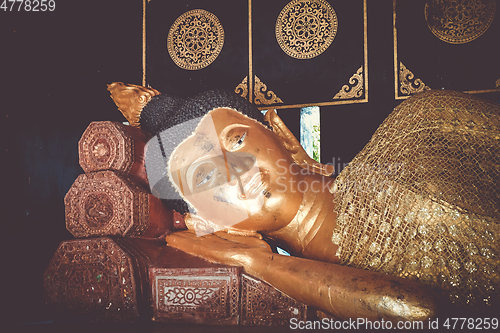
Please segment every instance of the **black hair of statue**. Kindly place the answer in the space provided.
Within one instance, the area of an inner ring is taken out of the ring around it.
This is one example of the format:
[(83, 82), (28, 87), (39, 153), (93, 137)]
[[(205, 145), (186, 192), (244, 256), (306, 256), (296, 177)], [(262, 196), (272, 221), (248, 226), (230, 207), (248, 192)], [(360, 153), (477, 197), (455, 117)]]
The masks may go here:
[[(211, 111), (218, 108), (228, 108), (236, 110), (249, 117), (259, 122), (269, 129), (268, 123), (264, 121), (264, 117), (260, 110), (246, 99), (236, 94), (235, 92), (226, 90), (211, 90), (199, 94), (191, 98), (183, 99), (165, 94), (154, 96), (142, 110), (140, 123), (142, 129), (156, 136), (163, 131), (177, 125), (196, 118), (202, 117)], [(168, 207), (182, 214), (189, 211), (188, 205), (184, 200), (174, 199), (162, 199), (162, 202)], [(164, 178), (154, 186), (153, 192), (164, 193), (173, 193), (174, 188), (168, 179)], [(186, 138), (193, 133), (177, 133), (179, 137), (183, 136)], [(168, 155), (163, 158), (169, 159)]]
[[(267, 127), (263, 115), (260, 110), (246, 99), (238, 95), (234, 92), (226, 90), (210, 90), (184, 100), (179, 98), (164, 94), (154, 96), (144, 108), (141, 115), (141, 128), (155, 135), (164, 130), (192, 119), (203, 116), (212, 110), (223, 107), (234, 109), (258, 121), (262, 124)], [(191, 133), (186, 133), (187, 138)]]

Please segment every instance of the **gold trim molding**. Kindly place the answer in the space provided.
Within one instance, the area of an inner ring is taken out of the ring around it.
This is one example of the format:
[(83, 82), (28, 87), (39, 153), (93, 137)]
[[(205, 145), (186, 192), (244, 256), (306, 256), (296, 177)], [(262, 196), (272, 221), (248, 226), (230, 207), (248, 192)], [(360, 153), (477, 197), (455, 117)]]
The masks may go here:
[(343, 86), (339, 92), (335, 95), (333, 99), (344, 99), (359, 98), (363, 95), (364, 89), (363, 90), (364, 85), (363, 76), (363, 66), (361, 66), (353, 76), (349, 80), (349, 84)]
[(218, 56), (222, 49), (224, 42), (224, 30), (219, 20), (214, 14), (202, 9), (195, 9), (187, 12), (178, 17), (170, 29), (167, 38), (167, 48), (170, 55), (175, 64), (181, 68), (189, 70), (197, 70), (205, 68), (213, 62)]
[[(259, 105), (264, 105), (279, 104), (284, 102), (272, 91), (268, 90), (266, 83), (265, 85), (255, 74), (254, 79), (255, 86), (253, 90), (254, 92), (254, 104)], [(235, 88), (235, 92), (244, 98), (248, 98), (248, 76), (246, 76), (240, 84)]]
[(496, 86), (495, 84), (496, 88), (500, 88), (500, 80), (499, 78), (496, 82)]
[(276, 24), (275, 29), (276, 38), (282, 50), (288, 55), (294, 58), (301, 59), (311, 59), (323, 53), (332, 43), (336, 35), (338, 28), (338, 22), (336, 13), (329, 3), (323, 0), (293, 0), (286, 5), (279, 14)]

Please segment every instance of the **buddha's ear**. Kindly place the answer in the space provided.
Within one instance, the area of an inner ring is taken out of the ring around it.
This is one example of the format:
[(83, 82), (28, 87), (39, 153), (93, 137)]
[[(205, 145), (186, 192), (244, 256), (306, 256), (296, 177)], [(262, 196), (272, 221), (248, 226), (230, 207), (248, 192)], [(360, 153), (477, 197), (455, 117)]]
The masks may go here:
[(290, 152), (295, 163), (316, 173), (326, 176), (332, 175), (334, 171), (334, 166), (320, 163), (312, 159), (305, 151), (300, 143), (293, 134), (287, 127), (275, 111), (271, 109), (265, 114), (264, 118), (270, 125), (273, 131), (281, 140), (286, 149)]
[(111, 97), (121, 112), (128, 121), (131, 126), (140, 127), (140, 116), (145, 105), (155, 96), (160, 95), (160, 92), (152, 88), (129, 84), (125, 84), (121, 82), (113, 82), (106, 87), (111, 94)]

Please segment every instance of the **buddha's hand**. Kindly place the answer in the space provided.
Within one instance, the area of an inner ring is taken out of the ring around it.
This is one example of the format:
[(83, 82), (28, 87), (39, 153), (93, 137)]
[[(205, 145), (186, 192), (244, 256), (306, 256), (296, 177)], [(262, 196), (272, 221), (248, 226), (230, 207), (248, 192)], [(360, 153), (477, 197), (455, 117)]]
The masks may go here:
[(251, 266), (259, 255), (266, 254), (273, 254), (267, 243), (257, 238), (229, 234), (224, 232), (218, 232), (215, 234), (210, 234), (198, 237), (193, 230), (183, 230), (167, 235), (166, 240), (168, 245), (181, 250), (192, 255), (203, 258), (209, 261), (227, 265), (247, 267)]

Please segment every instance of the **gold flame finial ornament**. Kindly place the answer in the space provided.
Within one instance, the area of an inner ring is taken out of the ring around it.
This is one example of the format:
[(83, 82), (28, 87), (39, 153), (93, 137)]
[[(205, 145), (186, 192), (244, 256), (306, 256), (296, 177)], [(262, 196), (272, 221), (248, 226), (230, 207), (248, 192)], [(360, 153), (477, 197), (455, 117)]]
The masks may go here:
[(155, 89), (132, 84), (125, 84), (121, 82), (113, 82), (106, 87), (111, 94), (111, 97), (117, 106), (119, 111), (123, 114), (131, 126), (140, 127), (140, 117), (143, 109), (151, 99), (151, 98), (160, 94), (160, 92)]

